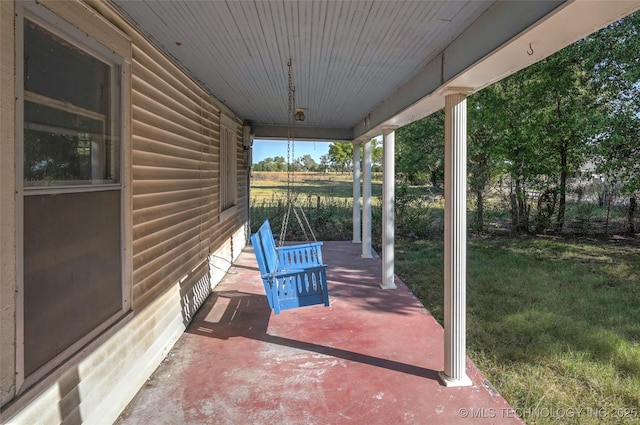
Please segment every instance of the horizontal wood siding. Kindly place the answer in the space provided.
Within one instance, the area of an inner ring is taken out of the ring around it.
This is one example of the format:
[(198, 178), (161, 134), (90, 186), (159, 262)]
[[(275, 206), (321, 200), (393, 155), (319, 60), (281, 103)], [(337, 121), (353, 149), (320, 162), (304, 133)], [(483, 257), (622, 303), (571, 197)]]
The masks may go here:
[[(132, 203), (133, 245), (132, 306), (135, 311), (142, 309), (173, 285), (181, 281), (195, 269), (207, 272), (206, 267), (198, 267), (207, 262), (210, 254), (221, 250), (225, 252), (232, 237), (247, 221), (246, 166), (242, 144), (242, 121), (236, 117), (235, 135), (237, 143), (237, 197), (236, 214), (219, 223), (220, 163), (220, 114), (234, 115), (214, 98), (125, 21), (111, 12), (107, 14), (110, 21), (132, 39), (132, 91), (131, 95), (132, 127), (131, 143), (132, 153)], [(106, 12), (105, 6), (95, 2), (88, 2), (97, 9)]]

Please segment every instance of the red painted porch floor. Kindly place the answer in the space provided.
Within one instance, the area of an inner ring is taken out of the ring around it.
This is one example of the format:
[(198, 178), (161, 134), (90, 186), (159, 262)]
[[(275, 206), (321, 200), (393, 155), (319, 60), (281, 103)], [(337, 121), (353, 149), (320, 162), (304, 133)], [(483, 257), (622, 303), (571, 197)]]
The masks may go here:
[(380, 290), (381, 260), (360, 258), (360, 245), (347, 242), (325, 242), (322, 254), (327, 265), (331, 307), (313, 306), (271, 314), (252, 250), (248, 247), (205, 303), (176, 345), (119, 419), (118, 424), (306, 424), (523, 424), (520, 419), (471, 362), (467, 359), (467, 372), (473, 382), (472, 387), (446, 388), (438, 381), (438, 373), (444, 366), (443, 356), (444, 330), (396, 276), (397, 290)]

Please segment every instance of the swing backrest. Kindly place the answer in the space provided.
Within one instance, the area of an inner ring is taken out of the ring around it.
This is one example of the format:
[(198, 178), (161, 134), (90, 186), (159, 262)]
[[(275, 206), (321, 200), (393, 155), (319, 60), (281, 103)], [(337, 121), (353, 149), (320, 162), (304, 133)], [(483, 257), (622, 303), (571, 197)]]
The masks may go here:
[(268, 219), (265, 219), (263, 223), (255, 234), (251, 235), (251, 240), (256, 256), (259, 268), (262, 275), (270, 274), (276, 272), (277, 264), (277, 250)]

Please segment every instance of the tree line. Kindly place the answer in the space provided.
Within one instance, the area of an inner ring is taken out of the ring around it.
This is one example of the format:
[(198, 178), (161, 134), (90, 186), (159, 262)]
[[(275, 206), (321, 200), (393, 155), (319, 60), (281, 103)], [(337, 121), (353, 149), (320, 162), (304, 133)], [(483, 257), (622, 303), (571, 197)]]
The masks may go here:
[[(353, 167), (353, 143), (334, 142), (329, 145), (329, 149), (328, 153), (320, 157), (320, 162), (315, 161), (310, 154), (306, 154), (293, 160), (290, 165), (283, 156), (268, 157), (252, 165), (254, 171), (287, 171), (289, 166), (294, 171), (327, 172), (331, 171), (343, 173), (352, 171)], [(372, 147), (371, 151), (372, 159), (372, 171), (381, 171), (382, 153), (382, 147), (376, 139), (372, 139), (371, 143)], [(360, 148), (362, 158), (362, 145)]]
[[(640, 188), (640, 24), (640, 14), (636, 13), (608, 26), (541, 61), (468, 97), (468, 188), (475, 200), (475, 226), (481, 231), (484, 227), (484, 211), (488, 190), (499, 186), (510, 214), (512, 229), (519, 233), (550, 230), (561, 231), (565, 224), (568, 196), (574, 193), (580, 200), (580, 192), (586, 184), (599, 186), (599, 204), (611, 203), (611, 193), (617, 191), (627, 198), (628, 225), (631, 232), (636, 231), (637, 199)], [(444, 113), (441, 111), (397, 130), (397, 170), (408, 184), (429, 184), (442, 189), (444, 176)]]

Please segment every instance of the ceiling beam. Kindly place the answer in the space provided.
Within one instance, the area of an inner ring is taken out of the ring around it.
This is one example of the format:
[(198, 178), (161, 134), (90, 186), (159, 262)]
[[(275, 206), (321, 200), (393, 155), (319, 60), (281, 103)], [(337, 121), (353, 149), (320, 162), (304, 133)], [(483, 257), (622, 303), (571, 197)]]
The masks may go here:
[[(328, 128), (314, 127), (294, 126), (294, 136), (296, 141), (351, 141), (353, 134), (353, 128)], [(256, 139), (288, 140), (289, 127), (285, 126), (257, 124), (252, 124), (251, 129)]]

